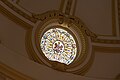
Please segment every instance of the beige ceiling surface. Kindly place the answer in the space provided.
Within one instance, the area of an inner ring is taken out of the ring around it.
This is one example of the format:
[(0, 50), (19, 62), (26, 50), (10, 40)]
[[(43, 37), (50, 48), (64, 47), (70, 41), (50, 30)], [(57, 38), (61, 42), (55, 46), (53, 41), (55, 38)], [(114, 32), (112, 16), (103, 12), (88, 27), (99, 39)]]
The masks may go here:
[[(112, 0), (78, 0), (76, 6), (75, 16), (79, 17), (87, 26), (89, 29), (97, 34), (102, 35), (112, 35), (113, 33), (113, 26), (116, 30), (116, 27), (119, 27), (114, 25), (116, 25), (115, 19), (115, 16), (118, 16), (113, 14), (116, 14), (112, 11), (116, 10), (117, 7), (113, 4), (116, 4), (116, 1)], [(28, 11), (34, 13), (38, 13), (40, 14), (50, 10), (59, 10), (60, 4), (61, 1), (59, 0), (47, 0), (49, 1), (44, 0), (40, 1), (42, 0), (35, 0), (37, 1), (31, 0), (20, 0), (18, 4), (23, 8)], [(66, 4), (65, 2), (64, 4)], [(112, 3), (113, 2), (115, 3)]]
[[(101, 45), (96, 44), (94, 44), (92, 45), (103, 46), (109, 48), (117, 48), (117, 49), (117, 53), (113, 51), (116, 50), (116, 49), (111, 49), (113, 50), (101, 48), (100, 48), (98, 52), (96, 49), (95, 54), (95, 58), (92, 66), (90, 70), (90, 71), (85, 75), (89, 77), (108, 78), (112, 78), (111, 79), (115, 78), (116, 75), (120, 73), (120, 63), (119, 65), (120, 57), (119, 51), (120, 47), (120, 41), (117, 42), (115, 39), (116, 38), (112, 38), (113, 32), (117, 33), (117, 40), (120, 40), (120, 34), (119, 30), (120, 28), (118, 22), (118, 15), (117, 9), (118, 7), (114, 5), (117, 5), (117, 0), (77, 0), (76, 8), (74, 17), (75, 16), (76, 16), (82, 20), (89, 29), (93, 32), (98, 35), (102, 35), (104, 37), (102, 38), (111, 37), (111, 38), (105, 41), (109, 43), (105, 43), (104, 40), (101, 42), (97, 42)], [(5, 5), (5, 8), (8, 9), (9, 14), (10, 12), (15, 16), (13, 17), (9, 17), (14, 19), (14, 21), (12, 21), (6, 17), (4, 15), (0, 14), (0, 24), (2, 24), (2, 26), (0, 28), (0, 40), (1, 40), (3, 45), (12, 51), (28, 58), (27, 52), (25, 48), (25, 41), (26, 29), (15, 23), (16, 17), (20, 18), (21, 20), (22, 21), (33, 26), (33, 27), (36, 25), (37, 21), (35, 22), (31, 22), (29, 21), (31, 18), (32, 13), (41, 14), (47, 11), (52, 10), (59, 10), (60, 6), (63, 6), (65, 9), (66, 7), (63, 2), (61, 5), (61, 1), (69, 1), (67, 0), (15, 0), (13, 1), (15, 2), (10, 2), (15, 6), (11, 8), (7, 6), (3, 3), (1, 1), (2, 5)], [(29, 13), (29, 18), (26, 18), (22, 12), (22, 10), (23, 10)], [(4, 1), (12, 1), (14, 0), (1, 0)], [(105, 53), (105, 50), (109, 50), (111, 51), (109, 51)], [(112, 3), (114, 2), (115, 4)]]
[[(107, 37), (112, 36), (113, 36), (113, 34), (115, 35), (120, 33), (119, 30), (119, 26), (117, 21), (118, 19), (117, 20), (118, 15), (117, 15), (118, 13), (117, 0), (75, 0), (77, 1), (75, 4), (74, 0), (73, 1), (74, 6), (72, 5), (70, 10), (75, 9), (73, 10), (75, 14), (74, 16), (76, 16), (82, 20), (92, 32), (94, 32), (98, 35), (109, 36)], [(37, 14), (41, 14), (47, 11), (52, 10), (60, 10), (60, 8), (66, 9), (67, 5), (68, 7), (67, 2), (68, 0), (38, 0), (34, 1), (36, 0), (14, 0), (14, 4), (16, 4), (15, 6), (17, 7), (18, 6), (22, 8), (22, 10), (26, 10), (25, 11), (30, 13), (30, 14), (34, 13)], [(60, 2), (63, 1), (62, 3)], [(18, 3), (15, 3), (16, 2)]]
[(60, 5), (60, 0), (20, 0), (19, 5), (25, 9), (33, 13), (40, 13), (38, 14), (51, 10), (58, 10)]
[(27, 57), (28, 57), (25, 47), (25, 35), (26, 31), (18, 25), (12, 21), (8, 19), (8, 18), (1, 14), (0, 15), (0, 25), (1, 23), (0, 30), (0, 39), (2, 43), (4, 46), (5, 47), (9, 49), (15, 53), (19, 54), (17, 55), (21, 55)]
[(114, 77), (120, 73), (120, 61), (119, 63), (120, 59), (120, 54), (118, 53), (109, 53), (105, 52), (107, 53), (103, 52), (105, 53), (97, 52), (95, 54), (95, 58), (93, 64), (90, 69), (86, 75), (87, 76), (95, 77), (98, 78), (96, 77), (101, 78), (105, 78), (107, 75), (107, 78), (111, 79), (112, 78), (116, 78)]
[(111, 35), (112, 33), (112, 0), (78, 0), (77, 6), (76, 9), (76, 13), (75, 15), (80, 18), (82, 19), (89, 29), (97, 34), (107, 35)]

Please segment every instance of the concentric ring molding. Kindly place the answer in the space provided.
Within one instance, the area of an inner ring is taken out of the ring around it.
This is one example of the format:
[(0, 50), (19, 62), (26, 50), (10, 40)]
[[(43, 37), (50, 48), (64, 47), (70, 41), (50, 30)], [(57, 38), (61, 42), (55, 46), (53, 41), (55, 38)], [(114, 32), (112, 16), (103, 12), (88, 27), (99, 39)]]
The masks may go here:
[[(91, 43), (90, 39), (84, 32), (80, 26), (79, 26), (71, 20), (70, 19), (63, 16), (62, 17), (60, 16), (56, 16), (58, 17), (54, 16), (56, 17), (47, 18), (41, 22), (37, 23), (39, 24), (33, 28), (31, 38), (31, 42), (33, 47), (34, 53), (31, 54), (31, 56), (35, 56), (32, 58), (38, 62), (54, 69), (55, 69), (66, 72), (77, 74), (81, 74), (81, 71), (83, 72), (82, 73), (83, 73), (90, 67), (90, 63), (89, 63), (91, 59), (90, 59), (92, 55), (92, 46), (89, 44)], [(48, 60), (44, 55), (41, 50), (39, 43), (39, 36), (42, 36), (39, 34), (42, 34), (47, 30), (49, 29), (51, 25), (56, 25), (61, 27), (71, 33), (70, 31), (72, 31), (72, 34), (76, 35), (74, 37), (79, 45), (77, 45), (78, 50), (80, 49), (79, 46), (83, 46), (82, 47), (81, 51), (78, 51), (77, 55), (77, 56), (73, 62), (69, 65), (67, 65), (57, 62)], [(78, 54), (81, 54), (80, 57)], [(71, 22), (71, 24), (68, 23)], [(85, 71), (83, 71), (84, 69), (85, 69)], [(82, 69), (83, 69), (83, 70), (80, 70)], [(80, 43), (82, 44), (79, 44)]]

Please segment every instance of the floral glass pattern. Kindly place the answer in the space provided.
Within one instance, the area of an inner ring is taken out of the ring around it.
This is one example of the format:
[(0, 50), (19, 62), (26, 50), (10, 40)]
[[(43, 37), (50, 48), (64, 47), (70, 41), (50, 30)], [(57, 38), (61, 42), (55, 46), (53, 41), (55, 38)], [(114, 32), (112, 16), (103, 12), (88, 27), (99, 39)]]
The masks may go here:
[(67, 33), (69, 32), (61, 28), (53, 28), (48, 30), (43, 34), (43, 35), (41, 39), (41, 44), (40, 44), (42, 51), (47, 58), (52, 61), (57, 61), (61, 63), (63, 63), (67, 65), (70, 65), (68, 64), (72, 63), (76, 56), (77, 50), (75, 39), (73, 37), (70, 33)]

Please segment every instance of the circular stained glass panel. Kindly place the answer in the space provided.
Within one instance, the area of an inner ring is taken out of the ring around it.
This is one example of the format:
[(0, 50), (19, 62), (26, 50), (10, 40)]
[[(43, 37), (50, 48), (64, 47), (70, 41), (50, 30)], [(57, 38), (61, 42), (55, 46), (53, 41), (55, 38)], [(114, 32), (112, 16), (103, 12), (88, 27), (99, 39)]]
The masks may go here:
[(76, 43), (75, 40), (72, 35), (65, 30), (61, 28), (53, 28), (48, 30), (43, 34), (43, 35), (41, 39), (41, 44), (40, 44), (42, 51), (47, 58), (52, 61), (57, 61), (61, 63), (63, 63), (67, 65), (68, 65), (75, 59), (77, 51)]

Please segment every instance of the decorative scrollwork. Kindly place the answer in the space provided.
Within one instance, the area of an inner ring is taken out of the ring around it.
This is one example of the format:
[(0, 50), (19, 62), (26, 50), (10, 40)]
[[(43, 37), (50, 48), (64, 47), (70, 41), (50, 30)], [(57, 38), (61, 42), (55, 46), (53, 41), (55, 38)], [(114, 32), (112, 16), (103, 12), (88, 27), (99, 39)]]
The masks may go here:
[(43, 21), (46, 19), (49, 19), (55, 17), (64, 17), (65, 15), (61, 12), (57, 10), (52, 10), (54, 11), (48, 11), (44, 13), (40, 14), (32, 14), (32, 16), (36, 19)]
[(70, 16), (69, 19), (74, 22), (77, 26), (79, 26), (86, 35), (91, 37), (92, 38), (96, 38), (97, 36), (97, 35), (89, 30), (86, 26), (79, 18)]

